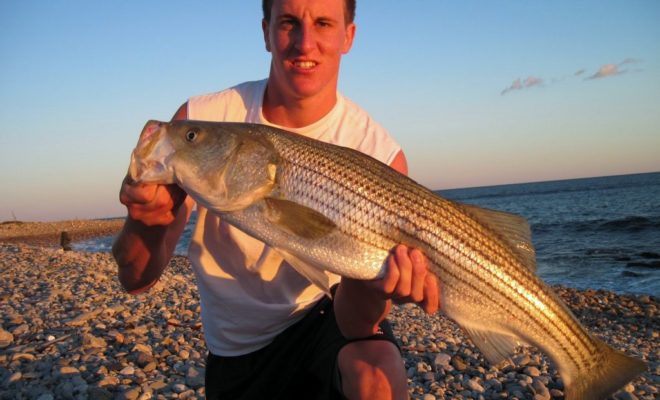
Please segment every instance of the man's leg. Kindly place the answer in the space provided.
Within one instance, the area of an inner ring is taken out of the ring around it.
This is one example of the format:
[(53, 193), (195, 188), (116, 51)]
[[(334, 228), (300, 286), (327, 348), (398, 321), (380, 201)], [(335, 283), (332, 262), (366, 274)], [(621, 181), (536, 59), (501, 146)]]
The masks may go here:
[(349, 343), (340, 350), (338, 357), (338, 365), (341, 377), (343, 393), (349, 400), (366, 399), (408, 399), (407, 379), (399, 349), (391, 342), (384, 340), (362, 340)]

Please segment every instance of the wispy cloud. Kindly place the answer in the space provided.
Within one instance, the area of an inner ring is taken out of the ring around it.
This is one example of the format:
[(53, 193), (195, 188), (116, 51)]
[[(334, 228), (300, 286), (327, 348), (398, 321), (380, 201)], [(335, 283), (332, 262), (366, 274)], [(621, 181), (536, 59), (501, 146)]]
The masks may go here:
[(619, 69), (618, 65), (614, 64), (606, 64), (601, 66), (597, 72), (589, 77), (584, 79), (588, 80), (601, 78), (614, 76), (626, 72)]
[(616, 76), (628, 72), (628, 69), (622, 69), (621, 67), (631, 64), (639, 63), (640, 60), (633, 58), (627, 58), (618, 64), (606, 64), (601, 66), (597, 72), (590, 76), (584, 79), (589, 80)]
[(525, 79), (517, 78), (507, 87), (501, 91), (501, 96), (510, 92), (522, 90), (537, 86), (544, 86), (547, 81), (550, 85), (561, 82), (567, 79), (571, 79), (582, 78), (583, 81), (617, 76), (629, 72), (640, 72), (642, 69), (630, 69), (630, 64), (637, 64), (643, 61), (639, 59), (629, 57), (617, 64), (610, 63), (602, 65), (595, 73), (588, 73), (586, 69), (582, 68), (575, 71), (574, 73), (548, 79), (543, 78), (530, 75)]
[(501, 93), (501, 96), (511, 91), (527, 89), (536, 86), (541, 86), (543, 83), (543, 79), (533, 76), (529, 76), (524, 81), (519, 78), (515, 79), (510, 86), (504, 89)]

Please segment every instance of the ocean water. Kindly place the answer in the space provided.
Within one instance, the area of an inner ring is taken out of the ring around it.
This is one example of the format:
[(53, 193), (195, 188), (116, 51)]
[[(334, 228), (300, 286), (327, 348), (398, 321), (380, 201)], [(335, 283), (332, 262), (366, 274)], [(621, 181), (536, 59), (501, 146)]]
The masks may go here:
[[(660, 173), (641, 174), (507, 185), (438, 191), (441, 196), (461, 202), (518, 214), (528, 219), (532, 229), (532, 239), (537, 251), (537, 270), (540, 277), (549, 284), (557, 284), (584, 289), (604, 289), (620, 293), (649, 294), (660, 297)], [(109, 251), (112, 238), (106, 237), (76, 244), (75, 249), (85, 251)], [(195, 219), (195, 213), (177, 246), (176, 254), (185, 254)]]

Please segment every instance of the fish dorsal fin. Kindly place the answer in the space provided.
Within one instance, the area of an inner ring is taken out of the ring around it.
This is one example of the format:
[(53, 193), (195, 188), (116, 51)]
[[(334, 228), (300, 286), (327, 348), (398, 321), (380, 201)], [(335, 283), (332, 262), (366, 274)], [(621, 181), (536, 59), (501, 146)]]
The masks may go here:
[(272, 223), (288, 232), (303, 238), (310, 239), (318, 239), (327, 235), (336, 229), (336, 224), (319, 212), (315, 210), (289, 200), (279, 199), (271, 197), (264, 198), (266, 205), (266, 218)]
[(465, 210), (476, 219), (491, 229), (499, 235), (501, 239), (508, 243), (521, 262), (532, 272), (536, 272), (536, 264), (535, 251), (531, 239), (531, 230), (529, 224), (526, 219), (515, 214), (487, 209), (472, 205), (462, 204), (458, 205)]
[(524, 343), (515, 337), (490, 331), (483, 330), (475, 328), (470, 328), (464, 327), (464, 329), (472, 341), (479, 349), (492, 366), (496, 366), (504, 360), (509, 358), (513, 353), (516, 348)]
[(329, 296), (331, 297), (329, 276), (321, 269), (304, 261), (285, 250), (274, 248), (284, 259), (292, 267), (299, 273)]

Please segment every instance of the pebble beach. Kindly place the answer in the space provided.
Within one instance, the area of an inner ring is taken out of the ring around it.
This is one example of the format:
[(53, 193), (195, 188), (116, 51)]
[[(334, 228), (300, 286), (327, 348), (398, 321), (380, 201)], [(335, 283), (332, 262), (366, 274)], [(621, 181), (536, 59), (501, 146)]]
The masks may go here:
[[(145, 294), (129, 295), (123, 291), (117, 278), (115, 261), (109, 253), (88, 253), (62, 250), (59, 246), (61, 232), (66, 230), (73, 241), (114, 234), (121, 228), (122, 220), (81, 220), (52, 223), (22, 223), (13, 221), (0, 224), (0, 399), (204, 399), (204, 372), (206, 351), (200, 319), (199, 299), (190, 264), (184, 257), (175, 256), (158, 284)], [(511, 359), (497, 366), (490, 366), (457, 325), (440, 315), (427, 316), (416, 306), (407, 305), (394, 307), (391, 321), (403, 353), (411, 399), (564, 399), (563, 385), (556, 371), (541, 353), (532, 348), (520, 349)], [(647, 362), (648, 370), (614, 395), (615, 399), (658, 399), (660, 387), (660, 298), (648, 295), (622, 295), (600, 290), (581, 290), (555, 286), (555, 290), (590, 332), (617, 349)]]

